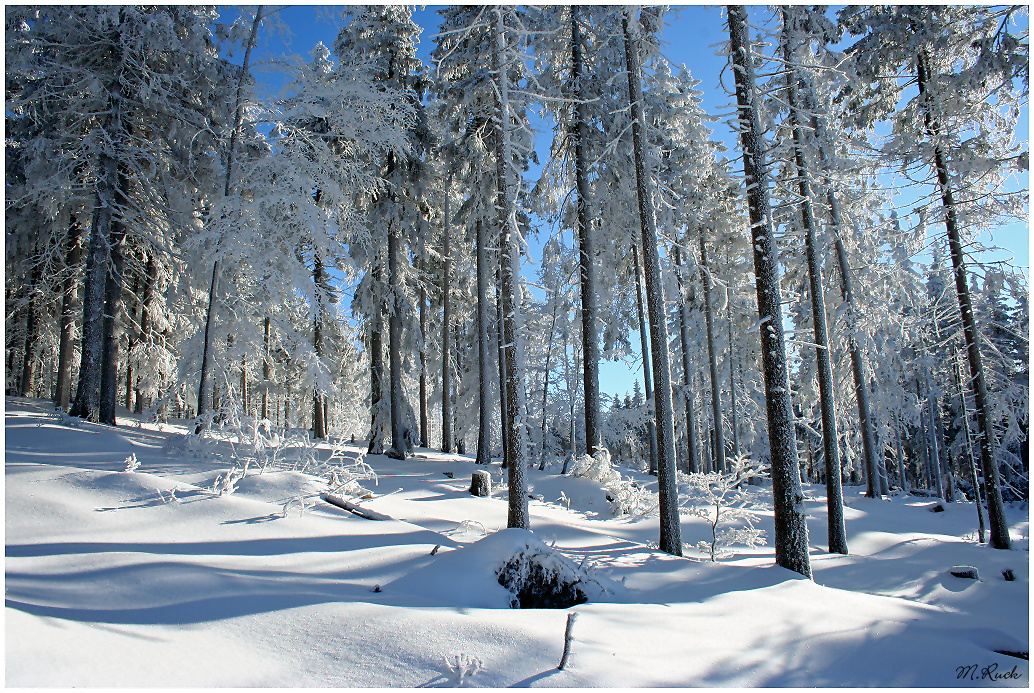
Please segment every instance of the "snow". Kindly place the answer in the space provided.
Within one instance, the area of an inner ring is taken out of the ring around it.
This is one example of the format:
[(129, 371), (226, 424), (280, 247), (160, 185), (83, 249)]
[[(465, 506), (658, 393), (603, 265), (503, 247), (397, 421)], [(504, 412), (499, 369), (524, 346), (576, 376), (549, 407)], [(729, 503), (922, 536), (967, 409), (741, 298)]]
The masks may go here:
[[(505, 529), (507, 506), (505, 476), (495, 463), (489, 468), (497, 485), (490, 499), (468, 494), (472, 459), (420, 449), (408, 461), (366, 456), (380, 479), (362, 483), (376, 495), (360, 504), (394, 519), (368, 521), (319, 501), (322, 479), (296, 471), (249, 472), (231, 494), (215, 495), (211, 485), (230, 465), (168, 449), (164, 440), (186, 426), (139, 424), (123, 410), (120, 428), (84, 423), (77, 428), (62, 426), (45, 401), (6, 398), (6, 598), (6, 686), (163, 686), (404, 687), (456, 685), (449, 661), (479, 659), (482, 667), (462, 682), (474, 686), (648, 687), (1029, 685), (1028, 661), (994, 652), (1029, 650), (1029, 522), (1026, 507), (1006, 507), (1015, 549), (1001, 552), (975, 543), (976, 510), (968, 503), (945, 504), (946, 512), (929, 512), (936, 501), (899, 495), (889, 500), (866, 500), (863, 487), (845, 487), (845, 518), (851, 556), (825, 554), (825, 488), (805, 485), (814, 582), (774, 565), (771, 545), (747, 549), (719, 563), (664, 554), (651, 547), (658, 534), (657, 516), (613, 516), (600, 483), (529, 469), (531, 532)], [(547, 551), (550, 544), (598, 579), (608, 591), (568, 610), (510, 610), (510, 594), (496, 579), (495, 570), (518, 550)], [(681, 530), (688, 547), (710, 535), (704, 520), (684, 514)], [(567, 669), (558, 672), (568, 611), (578, 612)], [(956, 564), (978, 567), (980, 581), (955, 578), (947, 572)], [(773, 536), (771, 511), (757, 510), (756, 525)], [(654, 491), (655, 479), (615, 467)], [(306, 504), (285, 514), (285, 504), (299, 497)], [(136, 471), (123, 472), (131, 453), (140, 464)], [(1004, 581), (1002, 570), (1013, 569), (1016, 581)]]

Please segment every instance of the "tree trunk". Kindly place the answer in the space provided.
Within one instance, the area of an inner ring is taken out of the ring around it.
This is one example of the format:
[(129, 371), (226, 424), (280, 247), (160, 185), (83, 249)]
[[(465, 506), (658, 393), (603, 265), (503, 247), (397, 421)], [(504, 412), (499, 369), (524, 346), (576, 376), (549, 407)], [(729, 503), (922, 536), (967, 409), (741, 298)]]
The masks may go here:
[(717, 469), (720, 473), (726, 473), (725, 445), (720, 390), (721, 386), (718, 373), (717, 352), (715, 346), (713, 325), (714, 321), (711, 297), (712, 281), (708, 264), (705, 241), (702, 228), (699, 238), (701, 257), (701, 271), (703, 278), (706, 328), (711, 386), (712, 415), (714, 426), (714, 458)]
[(682, 268), (684, 263), (678, 245), (674, 250), (676, 264), (678, 268), (676, 276), (678, 282), (680, 302), (680, 342), (683, 371), (685, 423), (686, 433), (687, 455), (687, 468), (689, 473), (696, 473), (700, 471), (693, 402), (692, 375), (689, 340), (689, 332), (688, 299), (683, 288), (684, 281)]
[[(133, 411), (134, 378), (134, 371), (131, 356), (133, 348), (137, 340), (134, 337), (134, 333), (127, 328), (126, 369), (125, 408), (130, 411)], [(131, 294), (135, 301), (136, 305), (135, 312), (138, 307), (141, 315), (144, 309), (140, 298), (140, 278), (139, 273), (134, 273), (133, 286)], [(140, 326), (140, 317), (136, 317), (136, 322), (138, 331)], [(142, 332), (137, 336), (142, 338)]]
[(490, 443), (491, 439), (491, 425), (489, 407), (489, 326), (488, 301), (487, 234), (485, 230), (486, 222), (479, 217), (475, 222), (476, 234), (476, 252), (477, 312), (479, 384), (479, 424), (476, 463), (488, 465), (491, 461)]
[(451, 283), (452, 260), (451, 255), (451, 230), (450, 203), (452, 176), (450, 171), (446, 186), (443, 227), (443, 252), (442, 299), (443, 304), (442, 339), (442, 452), (451, 453), (453, 449), (452, 401), (451, 396), (452, 385), (450, 368), (451, 356), (450, 326), (452, 322)]
[(382, 271), (379, 252), (375, 252), (372, 272), (375, 286), (374, 290), (378, 297), (374, 303), (373, 314), (370, 319), (369, 347), (370, 353), (371, 379), (371, 434), (368, 447), (368, 454), (381, 454), (383, 450), (383, 441), (381, 437), (381, 428), (378, 421), (380, 407), (383, 396), (383, 376), (384, 372), (382, 335), (383, 323), (382, 315), (383, 311), (382, 290)]
[[(804, 228), (818, 377), (826, 478), (828, 546), (829, 553), (848, 554), (840, 470), (839, 441), (836, 423), (836, 408), (822, 273), (812, 205), (812, 194), (808, 163), (805, 155), (800, 113), (798, 109), (798, 85), (794, 70), (787, 72), (787, 94), (793, 138), (798, 190), (800, 198), (802, 220)], [(879, 494), (878, 480), (873, 455), (868, 455), (868, 496), (875, 497)], [(792, 65), (792, 54), (788, 37), (783, 44), (784, 57), (788, 65)], [(788, 13), (784, 8), (783, 13), (784, 32), (789, 28)]]
[[(84, 279), (81, 360), (76, 395), (70, 411), (71, 415), (95, 422), (100, 422), (101, 373), (103, 356), (103, 326), (107, 277), (111, 262), (110, 251), (113, 231), (115, 200), (119, 177), (117, 160), (105, 149), (100, 155), (100, 175), (97, 180), (86, 272)], [(121, 129), (121, 86), (117, 80), (110, 86), (109, 104), (110, 110), (105, 123), (105, 129), (112, 134)]]
[(772, 225), (768, 194), (768, 178), (760, 120), (756, 105), (757, 95), (746, 18), (746, 9), (742, 6), (728, 6), (728, 17), (744, 163), (746, 188), (751, 228), (761, 338), (773, 487), (776, 563), (810, 578), (811, 570), (808, 552), (808, 534), (799, 469), (782, 322), (781, 294), (779, 286), (777, 250)]
[(577, 233), (580, 247), (581, 313), (583, 352), (583, 377), (586, 445), (586, 452), (591, 455), (601, 443), (599, 436), (599, 376), (598, 371), (600, 358), (596, 324), (597, 320), (595, 266), (595, 254), (592, 229), (588, 216), (589, 185), (588, 180), (588, 165), (585, 147), (588, 136), (586, 96), (583, 81), (583, 66), (582, 45), (577, 6), (571, 5), (572, 39), (572, 78), (574, 95), (573, 118), (573, 128), (575, 155), (575, 176), (578, 195), (577, 208)]
[[(243, 118), (243, 85), (248, 72), (251, 51), (254, 47), (261, 18), (263, 6), (258, 6), (256, 11), (241, 67), (238, 73), (235, 106), (234, 128), (231, 130), (226, 159), (226, 170), (224, 182), (224, 197), (229, 197), (232, 189), (232, 178), (236, 144), (239, 136)], [(221, 263), (216, 259), (213, 264), (209, 298), (206, 316), (203, 351), (198, 390), (198, 410), (197, 415), (199, 419), (208, 411), (207, 392), (207, 382), (211, 366), (209, 358), (211, 346), (213, 342), (214, 305)], [(208, 423), (200, 419), (194, 432), (199, 433)]]
[[(323, 304), (322, 287), (325, 280), (324, 266), (319, 253), (315, 251), (314, 258), (313, 280), (314, 284), (314, 321), (313, 344), (317, 360), (321, 360), (323, 352), (322, 343), (322, 329), (325, 313)], [(313, 389), (313, 434), (316, 439), (327, 440), (328, 437), (323, 402), (323, 395), (318, 386)]]
[(652, 184), (646, 164), (645, 139), (646, 127), (638, 52), (638, 28), (631, 20), (631, 11), (626, 8), (623, 18), (623, 26), (632, 121), (632, 133), (636, 175), (638, 208), (642, 235), (643, 257), (647, 299), (649, 311), (654, 378), (654, 402), (657, 427), (658, 451), (657, 467), (659, 494), (660, 533), (659, 549), (674, 555), (682, 555), (681, 530), (678, 506), (674, 429), (666, 316), (657, 245), (656, 222), (652, 205)]
[(407, 455), (407, 444), (405, 438), (405, 427), (402, 418), (404, 409), (403, 404), (402, 365), (401, 342), (402, 332), (399, 259), (401, 239), (398, 224), (390, 223), (388, 231), (389, 318), (389, 343), (390, 395), (392, 446), (388, 456), (397, 459), (405, 459)]
[[(633, 237), (632, 242), (633, 265), (636, 277), (636, 303), (639, 325), (641, 352), (643, 363), (644, 386), (646, 401), (648, 405), (653, 402), (653, 385), (649, 343), (647, 329), (647, 321), (642, 292), (642, 281), (638, 250), (638, 242)], [(652, 417), (647, 420), (647, 431), (649, 451), (648, 470), (651, 475), (657, 475), (658, 461), (656, 426)]]
[(738, 413), (736, 398), (737, 370), (735, 366), (735, 350), (733, 345), (732, 314), (732, 289), (731, 284), (728, 289), (729, 293), (727, 304), (727, 320), (729, 349), (730, 399), (731, 426), (733, 453), (734, 457), (738, 459), (741, 457), (739, 438)]
[(551, 326), (546, 344), (546, 354), (543, 378), (543, 385), (541, 411), (539, 455), (539, 471), (544, 470), (545, 466), (545, 437), (547, 425), (547, 400), (550, 370), (550, 364), (552, 352), (552, 345), (556, 322), (557, 314), (557, 306), (554, 295), (554, 302)]
[(507, 527), (529, 528), (524, 439), (524, 390), (522, 380), (522, 362), (518, 347), (520, 310), (518, 289), (519, 271), (516, 241), (516, 218), (510, 174), (512, 166), (511, 129), (507, 71), (509, 63), (504, 64), (502, 59), (506, 46), (503, 22), (503, 9), (496, 7), (495, 12), (495, 36), (493, 65), (498, 83), (499, 118), (501, 133), (498, 164), (503, 195), (500, 216), (502, 227), (500, 250), (503, 322), (502, 331), (505, 340), (504, 353), (506, 364), (505, 388), (509, 423), (504, 432), (506, 458), (508, 463), (509, 501)]
[(500, 404), (500, 436), (502, 460), (501, 467), (506, 470), (509, 460), (506, 445), (506, 433), (510, 419), (507, 405), (506, 376), (506, 354), (504, 350), (505, 339), (504, 332), (501, 280), (501, 265), (497, 265), (495, 276), (495, 288), (496, 296), (495, 307), (496, 311), (495, 326)]
[(26, 307), (26, 323), (24, 345), (21, 384), (21, 397), (33, 397), (36, 389), (36, 355), (40, 334), (40, 321), (39, 316), (42, 290), (42, 267), (40, 262), (34, 262), (30, 275), (30, 285), (28, 289), (28, 301)]
[[(874, 442), (874, 424), (870, 410), (868, 389), (866, 383), (866, 364), (858, 338), (858, 310), (854, 296), (851, 268), (841, 234), (845, 227), (830, 176), (830, 164), (823, 144), (826, 140), (824, 118), (817, 116), (817, 106), (810, 91), (805, 94), (806, 105), (813, 113), (811, 122), (817, 144), (821, 167), (824, 172), (824, 184), (831, 223), (829, 230), (832, 234), (837, 255), (842, 298), (847, 307), (845, 318), (847, 325), (848, 345), (851, 361), (863, 448), (864, 464), (871, 478), (877, 471), (877, 457)], [(866, 496), (875, 497), (875, 487), (867, 486)]]
[(426, 280), (427, 263), (425, 248), (424, 234), (420, 234), (418, 241), (418, 252), (420, 260), (420, 276), (418, 292), (419, 310), (419, 318), (421, 334), (421, 348), (419, 353), (420, 367), (419, 383), (420, 433), (421, 446), (425, 448), (429, 447), (428, 430), (426, 357), (427, 341)]
[[(954, 198), (945, 157), (939, 146), (934, 145), (935, 166), (945, 213), (945, 220), (970, 369), (970, 381), (974, 394), (978, 433), (977, 437), (981, 455), (990, 529), (990, 544), (999, 550), (1012, 548), (1008, 525), (1005, 517), (996, 458), (994, 434), (979, 345), (980, 336), (977, 328), (968, 284), (963, 249)], [(928, 57), (923, 51), (917, 57), (918, 85), (921, 97), (925, 94), (930, 78)], [(924, 116), (927, 132), (933, 139), (939, 129), (927, 104)]]
[(77, 283), (78, 266), (81, 262), (82, 250), (83, 226), (73, 220), (70, 225), (70, 233), (65, 265), (68, 273), (64, 281), (60, 319), (59, 358), (55, 403), (63, 411), (68, 412), (71, 395), (71, 376), (75, 345), (75, 316), (78, 300)]
[(269, 395), (271, 372), (270, 341), (270, 319), (267, 315), (264, 320), (263, 327), (264, 350), (263, 359), (263, 388), (261, 410), (261, 419), (266, 420), (269, 415)]
[[(122, 305), (121, 299), (125, 261), (125, 248), (126, 226), (120, 214), (112, 219), (112, 230), (110, 238), (110, 266), (106, 282), (104, 316), (102, 326), (103, 353), (101, 367), (100, 422), (116, 426), (116, 404), (118, 397), (118, 375), (119, 343), (117, 331)], [(116, 202), (122, 210), (127, 206), (128, 177), (123, 163), (118, 163), (118, 176), (119, 186), (115, 196)]]
[(977, 508), (979, 533), (978, 537), (980, 544), (985, 542), (985, 522), (981, 499), (980, 488), (977, 471), (977, 465), (973, 449), (969, 424), (969, 416), (962, 379), (961, 369), (959, 365), (957, 352), (953, 352), (952, 365), (957, 389), (960, 399), (960, 411), (962, 415), (962, 424), (965, 435), (968, 466), (974, 491), (974, 503)]

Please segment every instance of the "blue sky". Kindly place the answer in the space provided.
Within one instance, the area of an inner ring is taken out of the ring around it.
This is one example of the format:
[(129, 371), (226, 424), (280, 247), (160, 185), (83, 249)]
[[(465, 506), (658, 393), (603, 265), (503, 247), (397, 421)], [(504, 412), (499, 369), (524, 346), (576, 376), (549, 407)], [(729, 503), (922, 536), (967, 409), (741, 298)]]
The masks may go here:
[[(714, 55), (727, 38), (722, 7), (688, 6), (674, 9), (666, 16), (667, 24), (661, 35), (664, 55), (676, 66), (684, 63), (700, 84), (698, 88), (703, 92), (703, 107), (706, 112), (725, 120), (732, 115), (734, 99), (725, 89), (732, 87), (731, 75), (725, 68), (725, 58)], [(319, 40), (331, 47), (341, 25), (340, 8), (328, 6), (291, 6), (280, 9), (277, 16), (290, 33), (274, 28), (264, 28), (252, 60), (262, 79), (262, 62), (280, 58), (287, 52), (307, 55)], [(996, 259), (1013, 258), (1013, 264), (1024, 268), (1029, 278), (1029, 225), (1014, 224), (995, 231), (993, 239), (983, 234), (981, 241), (1006, 248)], [(608, 395), (603, 399), (609, 403), (610, 395), (631, 392), (634, 379), (642, 382), (641, 363), (636, 355), (630, 364), (609, 362), (601, 364), (601, 391)], [(438, 6), (427, 6), (414, 12), (414, 20), (424, 28), (417, 55), (429, 64), (440, 17), (435, 11)], [(730, 128), (724, 121), (713, 124), (715, 138), (725, 142), (731, 158), (736, 155), (734, 139)], [(538, 145), (541, 161), (547, 161), (549, 144), (552, 135), (545, 124)], [(752, 21), (760, 24), (768, 20), (759, 14), (762, 8), (753, 8)], [(533, 256), (540, 248), (548, 229), (544, 229), (543, 239), (530, 243)], [(1029, 140), (1029, 118), (1025, 108), (1026, 132)], [(639, 341), (633, 336), (633, 345)]]

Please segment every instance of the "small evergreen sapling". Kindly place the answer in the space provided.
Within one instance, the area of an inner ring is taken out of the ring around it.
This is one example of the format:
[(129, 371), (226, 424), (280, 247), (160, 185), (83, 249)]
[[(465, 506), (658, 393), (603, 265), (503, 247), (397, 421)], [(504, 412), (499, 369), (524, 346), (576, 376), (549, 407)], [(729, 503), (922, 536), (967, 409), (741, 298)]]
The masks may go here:
[[(715, 472), (680, 475), (680, 484), (686, 496), (681, 504), (683, 513), (702, 518), (711, 526), (711, 540), (698, 542), (696, 548), (713, 560), (733, 554), (731, 547), (737, 544), (752, 548), (764, 543), (765, 532), (754, 526), (755, 518), (752, 511), (761, 508), (756, 492), (751, 491), (746, 482), (763, 471), (762, 466), (751, 465), (746, 458), (737, 457), (729, 459), (729, 472), (725, 474)], [(740, 526), (728, 526), (734, 522)]]

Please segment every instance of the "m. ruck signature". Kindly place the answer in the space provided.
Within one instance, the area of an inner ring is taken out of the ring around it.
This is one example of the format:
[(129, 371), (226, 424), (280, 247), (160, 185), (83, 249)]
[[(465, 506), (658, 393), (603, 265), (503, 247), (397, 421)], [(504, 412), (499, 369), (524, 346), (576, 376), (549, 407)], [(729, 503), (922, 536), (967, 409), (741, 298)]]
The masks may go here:
[(1011, 670), (999, 672), (997, 663), (993, 663), (987, 666), (981, 668), (979, 664), (965, 665), (956, 667), (957, 679), (966, 679), (971, 681), (982, 680), (989, 680), (993, 681), (1017, 679), (1022, 678), (1022, 673), (1017, 672), (1015, 665)]

